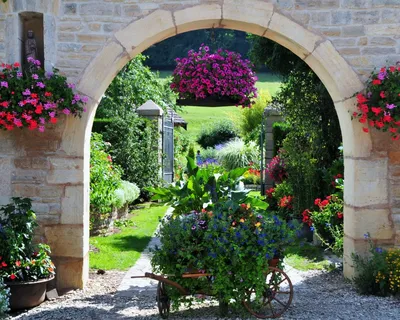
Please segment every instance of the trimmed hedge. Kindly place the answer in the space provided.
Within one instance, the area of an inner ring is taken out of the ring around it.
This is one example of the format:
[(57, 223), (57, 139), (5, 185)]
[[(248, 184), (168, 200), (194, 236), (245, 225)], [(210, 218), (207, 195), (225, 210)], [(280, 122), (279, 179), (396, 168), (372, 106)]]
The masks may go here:
[(278, 151), (282, 146), (283, 141), (286, 137), (290, 130), (290, 126), (288, 123), (284, 122), (275, 122), (273, 125), (272, 129), (273, 139), (274, 144), (273, 145), (273, 155), (276, 156), (278, 152)]
[(106, 130), (106, 126), (111, 123), (114, 119), (112, 118), (96, 118), (94, 121), (92, 129), (92, 132), (100, 133), (100, 134), (105, 132)]
[(210, 125), (206, 127), (203, 127), (197, 139), (197, 143), (204, 149), (211, 148), (218, 144), (222, 144), (229, 141), (238, 136), (237, 131), (232, 121), (228, 120), (221, 121), (215, 122)]

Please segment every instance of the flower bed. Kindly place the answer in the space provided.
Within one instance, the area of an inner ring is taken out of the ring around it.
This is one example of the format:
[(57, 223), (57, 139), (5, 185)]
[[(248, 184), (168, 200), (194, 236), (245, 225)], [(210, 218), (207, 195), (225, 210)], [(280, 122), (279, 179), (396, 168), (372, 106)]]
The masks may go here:
[(240, 54), (220, 49), (214, 53), (210, 53), (208, 46), (201, 46), (198, 52), (191, 50), (186, 58), (176, 59), (177, 65), (173, 73), (173, 78), (171, 88), (174, 92), (178, 93), (183, 105), (185, 100), (203, 100), (212, 98), (213, 101), (209, 104), (218, 103), (218, 100), (230, 105), (235, 104), (250, 107), (252, 103), (252, 99), (257, 97), (257, 90), (255, 86), (257, 78), (252, 70), (252, 63), (248, 60), (242, 60)]
[(357, 94), (357, 104), (358, 112), (353, 112), (353, 117), (358, 119), (360, 123), (364, 124), (363, 131), (367, 133), (369, 132), (369, 128), (374, 128), (380, 131), (388, 132), (389, 131), (392, 137), (392, 140), (399, 140), (400, 118), (400, 66), (382, 67), (378, 73), (372, 73), (371, 77), (367, 85), (366, 92)]
[(84, 110), (84, 104), (88, 101), (87, 97), (74, 94), (73, 89), (75, 85), (67, 82), (65, 77), (60, 75), (56, 68), (51, 72), (45, 72), (40, 66), (40, 61), (29, 58), (30, 71), (24, 74), (20, 69), (20, 63), (15, 63), (12, 65), (2, 64), (0, 74), (0, 128), (7, 130), (26, 127), (31, 130), (45, 131), (45, 126), (47, 123), (56, 124), (60, 115), (71, 115), (80, 117)]

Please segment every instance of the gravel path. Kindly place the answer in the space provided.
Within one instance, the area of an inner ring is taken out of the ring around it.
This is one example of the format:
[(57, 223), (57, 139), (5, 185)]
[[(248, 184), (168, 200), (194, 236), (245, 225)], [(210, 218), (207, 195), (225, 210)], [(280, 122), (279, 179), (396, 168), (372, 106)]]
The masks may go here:
[[(65, 320), (80, 319), (90, 320), (141, 319), (145, 320), (160, 319), (156, 306), (155, 293), (157, 282), (146, 279), (131, 279), (131, 275), (140, 275), (150, 269), (148, 248), (146, 249), (133, 268), (127, 272), (107, 271), (103, 276), (92, 272), (86, 290), (79, 290), (67, 293), (55, 301), (47, 301), (38, 307), (22, 313), (12, 313), (9, 319)], [(331, 320), (342, 319), (346, 320), (355, 319), (400, 319), (400, 300), (370, 296), (361, 296), (356, 293), (349, 282), (343, 278), (341, 270), (336, 270), (332, 272), (316, 271), (301, 272), (288, 266), (285, 270), (293, 283), (294, 291), (294, 296), (291, 306), (284, 314), (282, 319), (318, 319)], [(213, 319), (218, 319), (218, 306), (216, 302), (207, 300), (198, 304), (191, 310), (183, 308), (170, 314), (170, 319), (188, 319), (192, 320)], [(229, 319), (247, 319), (237, 314), (229, 313)], [(149, 245), (154, 246), (158, 239), (154, 238)]]

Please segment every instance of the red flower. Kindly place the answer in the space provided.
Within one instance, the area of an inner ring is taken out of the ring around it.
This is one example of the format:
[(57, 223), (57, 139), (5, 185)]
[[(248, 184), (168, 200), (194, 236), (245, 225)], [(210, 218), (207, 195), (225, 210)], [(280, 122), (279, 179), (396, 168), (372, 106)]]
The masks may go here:
[(21, 260), (20, 262), (19, 260), (15, 262), (15, 265), (18, 267), (22, 266), (21, 265)]
[(363, 131), (366, 133), (370, 132), (369, 131), (369, 129), (364, 127), (363, 126)]
[(380, 92), (380, 96), (382, 99), (386, 98), (385, 93), (386, 92), (382, 91)]
[(376, 79), (372, 81), (372, 84), (375, 85), (380, 85), (381, 84), (381, 80), (377, 79)]
[(359, 120), (360, 123), (366, 123), (367, 122), (367, 118), (365, 117), (361, 117)]
[(320, 202), (319, 206), (321, 207), (319, 208), (323, 208), (330, 203), (329, 202), (328, 200), (322, 200), (324, 201)]
[(16, 278), (17, 277), (13, 274), (11, 274), (10, 277), (11, 280), (15, 280)]
[(343, 217), (343, 213), (342, 212), (338, 212), (337, 215), (339, 219), (342, 219)]
[(363, 94), (359, 93), (357, 96), (357, 100), (359, 104), (362, 104), (368, 101), (367, 99)]
[(16, 62), (14, 63), (14, 67), (16, 67), (16, 68), (20, 67), (20, 63)]
[(319, 205), (321, 201), (321, 200), (322, 199), (319, 198), (315, 199), (314, 203), (315, 205)]
[(392, 133), (396, 133), (397, 131), (397, 129), (395, 128), (391, 128), (393, 127), (389, 128), (389, 131)]
[(55, 124), (57, 123), (57, 118), (50, 118), (50, 123)]
[(45, 92), (45, 97), (49, 97), (53, 95), (52, 94), (51, 92)]
[(392, 67), (389, 67), (390, 72), (393, 72), (391, 73), (395, 72), (396, 68), (394, 66), (390, 66)]
[(376, 117), (377, 116), (384, 110), (382, 108), (378, 107), (372, 107), (371, 110), (374, 114), (375, 112)]
[(3, 261), (1, 265), (3, 266), (1, 267), (7, 267), (7, 263)]

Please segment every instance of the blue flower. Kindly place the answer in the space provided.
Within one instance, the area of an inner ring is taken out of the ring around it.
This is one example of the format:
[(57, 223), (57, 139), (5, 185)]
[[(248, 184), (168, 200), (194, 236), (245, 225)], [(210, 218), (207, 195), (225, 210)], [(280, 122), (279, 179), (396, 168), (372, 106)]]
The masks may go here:
[(364, 238), (367, 239), (369, 239), (369, 233), (365, 233), (367, 234), (364, 234)]
[(266, 259), (270, 259), (270, 256), (267, 252), (265, 256)]
[(377, 253), (381, 254), (383, 252), (382, 248), (378, 247), (377, 246), (376, 251)]
[(312, 232), (316, 229), (315, 228), (311, 226), (310, 229)]
[(327, 225), (328, 227), (332, 225), (330, 223), (326, 223), (326, 227)]
[(242, 235), (241, 234), (238, 230), (235, 234), (236, 236), (236, 237), (240, 239)]

